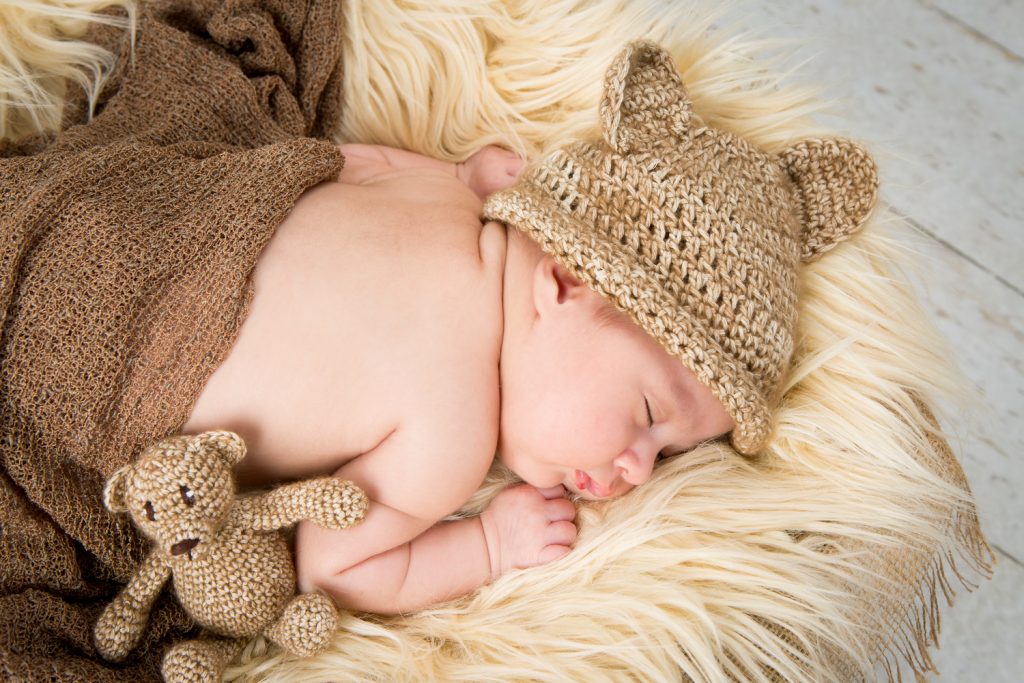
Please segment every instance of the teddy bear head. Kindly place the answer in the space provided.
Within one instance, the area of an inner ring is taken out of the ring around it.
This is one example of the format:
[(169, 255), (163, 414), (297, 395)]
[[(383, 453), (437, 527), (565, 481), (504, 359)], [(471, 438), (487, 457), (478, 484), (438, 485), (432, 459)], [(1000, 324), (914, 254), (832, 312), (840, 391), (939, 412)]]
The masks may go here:
[(203, 555), (205, 545), (216, 535), (229, 514), (235, 497), (235, 490), (231, 467), (245, 456), (245, 444), (236, 434), (224, 430), (191, 436), (175, 436), (159, 442), (144, 450), (135, 462), (116, 471), (108, 481), (104, 491), (104, 503), (111, 512), (127, 512), (140, 530), (175, 562), (187, 562)]

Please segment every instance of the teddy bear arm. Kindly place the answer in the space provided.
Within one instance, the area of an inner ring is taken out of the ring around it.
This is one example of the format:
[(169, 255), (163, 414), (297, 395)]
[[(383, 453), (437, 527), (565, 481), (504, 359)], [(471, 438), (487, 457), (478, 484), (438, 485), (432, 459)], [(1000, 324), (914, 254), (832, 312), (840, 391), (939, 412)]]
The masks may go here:
[(139, 640), (145, 628), (152, 605), (170, 575), (170, 566), (162, 554), (154, 551), (145, 558), (126, 586), (104, 609), (94, 629), (94, 636), (97, 648), (103, 657), (112, 661), (123, 659)]
[(365, 515), (368, 503), (365, 493), (352, 482), (328, 476), (278, 487), (262, 495), (241, 499), (237, 507), (238, 523), (257, 531), (272, 531), (284, 528), (303, 520), (311, 520), (329, 529), (343, 529), (360, 521)]

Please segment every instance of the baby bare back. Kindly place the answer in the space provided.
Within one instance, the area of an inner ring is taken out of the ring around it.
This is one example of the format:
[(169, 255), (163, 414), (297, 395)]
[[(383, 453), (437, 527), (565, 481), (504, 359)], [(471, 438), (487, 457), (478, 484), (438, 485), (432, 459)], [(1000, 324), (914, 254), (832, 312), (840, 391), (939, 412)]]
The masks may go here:
[[(355, 459), (388, 459), (372, 469), (393, 473), (387, 488), (372, 481), (358, 481), (376, 502), (400, 504), (414, 498), (394, 473), (414, 487), (457, 485), (444, 474), (471, 470), (476, 478), (466, 496), (479, 484), (495, 452), (498, 416), (498, 358), (501, 340), (501, 303), (505, 232), (498, 224), (480, 225), (481, 200), (451, 173), (432, 167), (396, 169), (349, 152), (339, 182), (322, 183), (304, 194), (275, 233), (259, 259), (253, 277), (254, 297), (231, 353), (205, 386), (183, 431), (190, 433), (220, 427), (238, 432), (247, 442), (248, 455), (235, 469), (243, 488), (334, 472)], [(381, 448), (399, 440), (411, 445), (408, 450)]]

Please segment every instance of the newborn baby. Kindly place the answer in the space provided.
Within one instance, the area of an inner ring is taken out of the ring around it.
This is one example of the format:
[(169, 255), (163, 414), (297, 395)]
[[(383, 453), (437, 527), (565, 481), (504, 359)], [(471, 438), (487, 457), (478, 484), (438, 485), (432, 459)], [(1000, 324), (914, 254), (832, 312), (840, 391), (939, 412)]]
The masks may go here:
[[(647, 481), (657, 461), (729, 432), (731, 445), (745, 455), (759, 452), (771, 432), (771, 411), (793, 348), (798, 264), (813, 260), (857, 230), (876, 198), (874, 164), (859, 146), (844, 140), (802, 140), (776, 156), (698, 120), (670, 56), (651, 43), (634, 43), (609, 68), (600, 110), (603, 140), (566, 145), (521, 173), (519, 159), (496, 148), (485, 148), (460, 165), (387, 148), (344, 144), (345, 168), (336, 182), (322, 183), (301, 196), (256, 263), (252, 306), (230, 353), (203, 390), (183, 431), (230, 429), (244, 436), (250, 451), (235, 472), (244, 487), (331, 473), (360, 485), (372, 501), (363, 524), (340, 533), (306, 522), (297, 529), (295, 553), (300, 590), (327, 592), (344, 608), (382, 613), (410, 611), (467, 593), (510, 570), (544, 564), (568, 554), (577, 534), (569, 492), (588, 498), (616, 497)], [(461, 507), (482, 482), (496, 453), (526, 483), (503, 491), (478, 518), (438, 522)]]
[[(488, 147), (458, 166), (389, 148), (343, 144), (346, 165), (337, 182), (323, 183), (304, 194), (271, 239), (255, 269), (252, 308), (229, 355), (204, 388), (183, 431), (193, 434), (215, 426), (235, 430), (245, 438), (249, 455), (235, 467), (240, 484), (250, 487), (328, 473), (359, 483), (372, 500), (366, 520), (351, 530), (337, 533), (305, 521), (296, 534), (296, 560), (301, 590), (326, 590), (342, 607), (384, 613), (408, 611), (467, 592), (509, 570), (548, 562), (567, 554), (576, 535), (573, 504), (564, 497), (566, 490), (592, 499), (620, 495), (647, 480), (659, 455), (672, 455), (730, 430), (731, 418), (709, 389), (634, 323), (544, 254), (532, 240), (493, 221), (481, 226), (482, 197), (511, 184), (522, 163), (511, 153)], [(457, 510), (479, 487), (497, 450), (503, 461), (527, 483), (502, 492), (480, 517), (440, 524), (437, 520)]]

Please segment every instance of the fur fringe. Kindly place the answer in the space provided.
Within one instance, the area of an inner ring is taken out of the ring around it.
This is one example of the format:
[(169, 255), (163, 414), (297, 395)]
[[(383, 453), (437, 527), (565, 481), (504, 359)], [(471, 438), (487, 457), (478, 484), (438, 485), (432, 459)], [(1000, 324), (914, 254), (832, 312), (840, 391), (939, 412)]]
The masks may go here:
[[(116, 56), (91, 43), (81, 40), (91, 23), (102, 23), (126, 28), (134, 32), (135, 2), (130, 0), (38, 0), (31, 2), (0, 0), (0, 140), (34, 134), (56, 133), (60, 125), (62, 108), (69, 83), (82, 88), (87, 96), (91, 113), (103, 82), (113, 66)], [(115, 7), (123, 11), (124, 17), (111, 13)]]
[[(878, 666), (894, 682), (908, 669), (918, 679), (935, 668), (928, 649), (938, 643), (940, 595), (951, 602), (956, 582), (968, 589), (991, 573), (995, 558), (982, 534), (970, 489), (931, 411), (938, 398), (963, 403), (968, 385), (949, 363), (950, 353), (900, 272), (914, 264), (910, 231), (903, 220), (880, 208), (864, 232), (805, 269), (796, 350), (770, 448), (758, 459), (744, 459), (717, 441), (660, 465), (651, 481), (621, 500), (579, 504), (580, 535), (573, 554), (544, 568), (511, 573), (472, 595), (422, 612), (395, 617), (349, 614), (329, 651), (314, 658), (294, 659), (256, 638), (227, 676), (239, 680), (800, 681), (873, 680)], [(674, 53), (699, 115), (772, 151), (825, 132), (810, 119), (825, 106), (813, 90), (791, 84), (780, 44), (729, 28), (719, 5), (648, 0), (447, 0), (351, 0), (346, 6), (345, 113), (338, 139), (392, 145), (451, 160), (463, 159), (484, 143), (504, 144), (531, 159), (571, 140), (597, 135), (596, 109), (604, 69), (624, 42), (641, 36), (659, 41)], [(71, 78), (96, 93), (108, 59), (74, 39), (84, 30), (88, 13), (113, 4), (132, 9), (131, 0), (55, 1), (0, 6), (0, 84), (9, 95), (0, 103), (0, 136), (57, 126), (62, 90), (53, 84)], [(498, 465), (461, 514), (475, 514), (514, 477)], [(51, 22), (56, 5), (71, 19)]]

